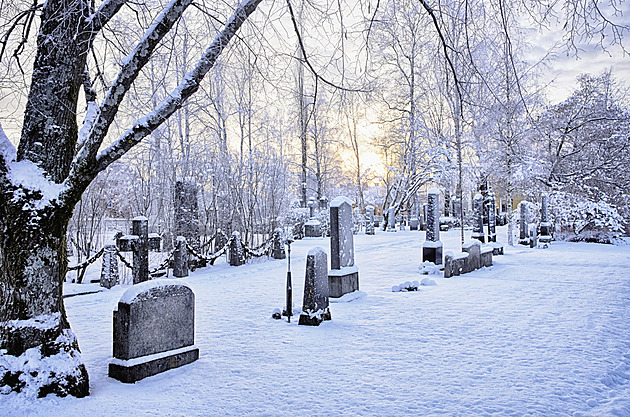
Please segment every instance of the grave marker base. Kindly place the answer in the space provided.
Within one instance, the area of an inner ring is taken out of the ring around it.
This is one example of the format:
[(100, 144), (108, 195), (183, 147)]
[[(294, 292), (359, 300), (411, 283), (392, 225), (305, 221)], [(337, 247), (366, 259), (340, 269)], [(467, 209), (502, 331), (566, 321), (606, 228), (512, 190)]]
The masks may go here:
[(344, 275), (334, 274), (334, 272), (339, 270), (331, 270), (328, 275), (329, 285), (329, 297), (338, 298), (344, 295), (344, 294), (353, 292), (359, 290), (359, 284), (358, 271), (349, 273)]
[(109, 364), (109, 377), (116, 379), (124, 383), (133, 383), (150, 376), (194, 362), (199, 358), (199, 349), (194, 346), (187, 346), (187, 347), (128, 360), (122, 360), (114, 358)]

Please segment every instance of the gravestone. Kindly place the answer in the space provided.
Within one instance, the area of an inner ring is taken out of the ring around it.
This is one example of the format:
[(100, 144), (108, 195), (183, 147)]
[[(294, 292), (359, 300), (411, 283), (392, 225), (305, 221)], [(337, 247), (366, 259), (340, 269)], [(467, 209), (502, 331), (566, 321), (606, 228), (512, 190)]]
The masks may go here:
[(186, 238), (182, 236), (178, 236), (176, 242), (175, 248), (173, 254), (173, 276), (179, 278), (188, 276), (189, 272), (188, 253), (187, 243)]
[(419, 230), (419, 221), (417, 217), (411, 217), (409, 221), (409, 226), (411, 231)]
[(130, 288), (123, 294), (113, 315), (113, 358), (109, 364), (109, 376), (126, 383), (132, 383), (142, 379), (192, 362), (199, 358), (199, 350), (194, 345), (194, 313), (195, 305), (194, 294), (190, 288), (181, 281), (162, 279), (141, 283)]
[(481, 242), (477, 240), (473, 240), (466, 243), (462, 246), (462, 251), (468, 253), (469, 256), (466, 259), (464, 270), (461, 272), (467, 273), (475, 270), (480, 268), (481, 264), (481, 257), (480, 259), (481, 251)]
[(321, 237), (321, 222), (315, 218), (315, 210), (317, 203), (312, 196), (307, 203), (309, 210), (309, 219), (304, 225), (304, 237)]
[(117, 254), (117, 250), (115, 245), (106, 245), (104, 248), (102, 263), (100, 282), (100, 287), (111, 288), (116, 285), (119, 279), (119, 275)]
[(491, 189), (488, 193), (487, 203), (488, 213), (488, 242), (496, 242), (496, 206), (495, 193)]
[(519, 244), (529, 245), (528, 224), (527, 202), (524, 200), (519, 203), (520, 209), (519, 240)]
[(425, 241), (422, 247), (422, 261), (424, 262), (428, 261), (438, 265), (442, 265), (442, 256), (443, 246), (439, 234), (440, 230), (439, 217), (440, 219), (439, 204), (439, 190), (436, 188), (432, 188), (428, 194), (428, 202), (426, 212), (426, 220), (427, 224), (426, 228)]
[(284, 245), (285, 247), (283, 236), (283, 230), (280, 228), (276, 228), (273, 233), (272, 241), (273, 239), (272, 248), (272, 258), (277, 259), (285, 259), (286, 255)]
[(540, 231), (539, 242), (545, 246), (552, 240), (551, 224), (548, 217), (548, 196), (543, 194), (541, 205), (541, 216)]
[(474, 196), (473, 203), (473, 228), (471, 237), (485, 244), (485, 238), (483, 224), (483, 197), (479, 192)]
[(319, 206), (320, 210), (324, 210), (328, 209), (328, 199), (326, 196), (322, 196), (319, 200)]
[(175, 214), (174, 221), (174, 235), (185, 237), (190, 246), (197, 250), (199, 249), (200, 241), (200, 226), (198, 204), (197, 193), (198, 195), (198, 185), (193, 181), (183, 180), (179, 180), (175, 182), (174, 205)]
[(480, 267), (491, 267), (493, 264), (493, 250), (494, 250), (492, 246), (486, 246), (481, 248), (480, 255)]
[(390, 232), (396, 232), (395, 223), (396, 223), (395, 214), (395, 208), (393, 207), (389, 207), (388, 211), (387, 224), (387, 231)]
[(367, 217), (366, 224), (366, 228), (365, 233), (368, 235), (374, 235), (375, 233), (374, 209), (374, 207), (370, 205), (369, 204), (366, 208), (366, 213)]
[(328, 274), (329, 278), (329, 295), (336, 298), (359, 289), (358, 269), (354, 264), (352, 208), (351, 201), (344, 197), (337, 197), (330, 203), (330, 225), (331, 269)]
[(325, 251), (319, 247), (315, 247), (308, 252), (307, 257), (305, 276), (304, 292), (302, 312), (300, 316), (298, 324), (303, 325), (318, 326), (323, 320), (331, 320), (331, 315), (329, 309), (329, 279), (327, 275), (327, 256)]
[(232, 238), (230, 243), (229, 252), (229, 264), (232, 266), (241, 266), (245, 263), (244, 253), (240, 233), (236, 231), (232, 233)]

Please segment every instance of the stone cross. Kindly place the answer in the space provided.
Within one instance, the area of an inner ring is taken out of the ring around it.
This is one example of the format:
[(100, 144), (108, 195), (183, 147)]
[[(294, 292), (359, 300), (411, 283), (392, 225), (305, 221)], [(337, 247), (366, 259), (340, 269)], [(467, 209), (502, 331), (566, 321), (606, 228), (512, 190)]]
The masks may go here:
[(193, 248), (198, 249), (200, 242), (200, 226), (197, 195), (198, 191), (198, 187), (196, 182), (179, 180), (175, 184), (174, 207), (175, 212), (174, 225), (174, 236), (184, 236), (187, 241)]
[(323, 320), (331, 320), (329, 308), (329, 290), (327, 273), (327, 256), (325, 251), (320, 247), (315, 247), (308, 252), (307, 259), (305, 277), (304, 292), (302, 312), (299, 319), (299, 325), (305, 325), (318, 326)]
[(390, 205), (388, 212), (387, 227), (387, 231), (390, 232), (395, 232), (396, 230), (395, 225), (396, 221), (395, 216), (395, 208), (391, 206)]
[(439, 190), (436, 188), (432, 188), (428, 194), (428, 201), (426, 213), (427, 226), (426, 227), (426, 239), (423, 244), (422, 253), (422, 262), (428, 261), (438, 265), (442, 265), (442, 252), (443, 246), (439, 234), (439, 219), (440, 215), (439, 208)]
[(481, 243), (485, 243), (485, 238), (483, 224), (483, 197), (479, 192), (474, 196), (473, 203), (473, 225), (472, 238), (477, 240), (481, 242)]
[(487, 209), (488, 211), (488, 242), (496, 242), (496, 206), (495, 193), (491, 189), (488, 193)]
[(108, 289), (116, 285), (119, 279), (118, 263), (116, 245), (105, 245), (103, 253), (101, 275), (100, 282), (100, 286), (104, 287)]
[(345, 197), (337, 197), (330, 203), (330, 224), (331, 270), (329, 274), (330, 297), (341, 297), (343, 294), (359, 290), (358, 269), (354, 264), (353, 228), (352, 211), (351, 201)]
[(189, 267), (188, 260), (188, 251), (186, 238), (182, 236), (178, 236), (176, 241), (176, 245), (173, 254), (173, 276), (179, 278), (188, 276), (188, 272)]
[(132, 220), (132, 237), (136, 239), (132, 239), (133, 261), (133, 285), (149, 280), (149, 269), (148, 265), (149, 261), (148, 256), (148, 219), (142, 215)]
[(375, 233), (374, 216), (374, 208), (371, 204), (366, 207), (366, 213), (367, 217), (366, 224), (366, 229), (365, 233), (368, 235), (374, 235)]

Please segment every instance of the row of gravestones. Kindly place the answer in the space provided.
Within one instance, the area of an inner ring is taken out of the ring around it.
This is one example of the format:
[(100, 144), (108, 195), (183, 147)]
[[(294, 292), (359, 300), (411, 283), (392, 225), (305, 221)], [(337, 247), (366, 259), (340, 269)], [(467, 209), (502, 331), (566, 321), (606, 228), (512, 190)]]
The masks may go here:
[[(198, 359), (200, 350), (194, 345), (194, 322), (195, 300), (193, 291), (184, 282), (171, 280), (152, 280), (135, 284), (123, 294), (113, 314), (113, 358), (109, 364), (109, 376), (127, 383), (132, 383), (149, 376), (190, 363)], [(331, 271), (327, 271), (327, 254), (322, 248), (315, 248), (308, 252), (302, 313), (299, 319), (300, 325), (318, 325), (324, 320), (330, 320), (329, 297), (340, 297), (345, 294), (359, 289), (358, 269), (354, 264), (354, 254), (352, 228), (352, 208), (348, 198), (340, 197), (332, 201), (330, 210), (331, 232)], [(185, 251), (185, 238), (178, 239), (176, 250)]]
[(519, 231), (519, 238), (518, 243), (526, 245), (530, 245), (530, 247), (536, 247), (540, 245), (541, 247), (546, 248), (552, 240), (552, 225), (549, 220), (548, 211), (548, 198), (547, 194), (542, 196), (540, 215), (540, 235), (538, 235), (536, 226), (534, 223), (530, 228), (528, 208), (525, 200), (519, 203), (520, 208)]
[(310, 250), (307, 256), (302, 313), (299, 318), (299, 325), (318, 326), (322, 321), (331, 319), (329, 307), (329, 297), (337, 298), (349, 293), (359, 290), (358, 268), (354, 263), (353, 224), (352, 217), (352, 205), (350, 200), (344, 197), (337, 197), (330, 204), (330, 234), (331, 268), (328, 272), (328, 264), (327, 255), (324, 249), (317, 247)]
[[(483, 200), (481, 194), (476, 194), (474, 201), (474, 207), (475, 224), (472, 235), (473, 241), (462, 246), (463, 253), (456, 255), (449, 252), (446, 256), (444, 268), (444, 277), (449, 277), (463, 273), (470, 272), (483, 266), (492, 266), (492, 255), (503, 254), (503, 246), (496, 242), (494, 216), (489, 216), (489, 246), (481, 247), (481, 243), (485, 242), (483, 231)], [(422, 257), (423, 263), (428, 262), (434, 265), (442, 265), (443, 259), (443, 246), (439, 236), (440, 231), (439, 218), (439, 190), (434, 188), (429, 191), (428, 196), (426, 239), (422, 247)], [(494, 214), (494, 208), (491, 204), (488, 211)]]

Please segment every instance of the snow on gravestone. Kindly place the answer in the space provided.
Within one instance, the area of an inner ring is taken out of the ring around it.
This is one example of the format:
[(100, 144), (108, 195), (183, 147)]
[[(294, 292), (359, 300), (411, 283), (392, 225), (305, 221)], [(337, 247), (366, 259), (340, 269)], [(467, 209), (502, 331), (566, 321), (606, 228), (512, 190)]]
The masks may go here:
[(109, 376), (126, 383), (132, 383), (141, 379), (193, 362), (199, 358), (199, 350), (194, 344), (194, 318), (195, 300), (193, 291), (183, 282), (164, 279), (144, 282), (133, 286), (124, 293), (113, 313), (113, 358), (109, 365)]
[(323, 320), (331, 320), (329, 308), (329, 289), (327, 273), (327, 256), (325, 251), (320, 247), (315, 247), (308, 252), (307, 256), (302, 313), (299, 319), (299, 325), (305, 325), (318, 326)]
[(350, 200), (345, 197), (337, 197), (330, 203), (331, 265), (331, 269), (329, 273), (329, 296), (335, 298), (340, 297), (347, 293), (359, 290), (358, 268), (354, 264), (353, 232), (352, 211), (352, 205)]
[(426, 220), (427, 224), (426, 229), (426, 238), (422, 248), (422, 262), (426, 261), (431, 262), (436, 265), (442, 265), (442, 254), (443, 246), (439, 234), (439, 190), (436, 188), (432, 188), (428, 194), (428, 202), (426, 212)]

